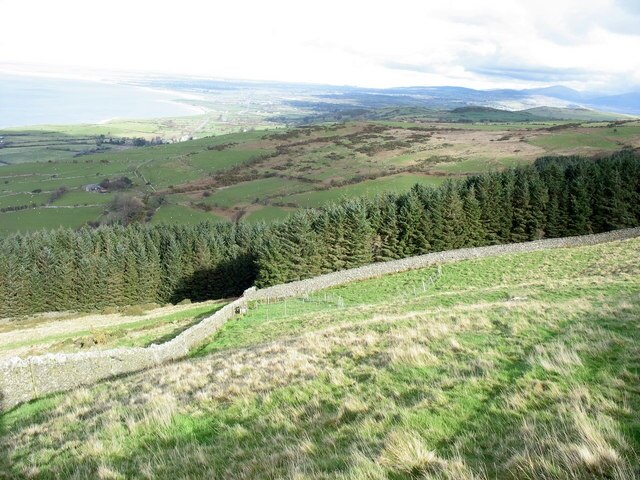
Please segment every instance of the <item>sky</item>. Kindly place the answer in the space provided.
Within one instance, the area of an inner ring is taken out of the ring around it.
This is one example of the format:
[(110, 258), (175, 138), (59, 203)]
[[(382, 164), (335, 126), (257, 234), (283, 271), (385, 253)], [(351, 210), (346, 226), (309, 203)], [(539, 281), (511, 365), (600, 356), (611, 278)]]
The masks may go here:
[(616, 93), (640, 88), (640, 0), (396, 0), (376, 1), (324, 0), (320, 2), (268, 0), (222, 1), (112, 0), (108, 2), (65, 0), (0, 0), (0, 71), (34, 71), (84, 75), (120, 72), (191, 75), (235, 79), (267, 80), (375, 87), (426, 85), (455, 85), (476, 88), (521, 88), (559, 84), (578, 89)]

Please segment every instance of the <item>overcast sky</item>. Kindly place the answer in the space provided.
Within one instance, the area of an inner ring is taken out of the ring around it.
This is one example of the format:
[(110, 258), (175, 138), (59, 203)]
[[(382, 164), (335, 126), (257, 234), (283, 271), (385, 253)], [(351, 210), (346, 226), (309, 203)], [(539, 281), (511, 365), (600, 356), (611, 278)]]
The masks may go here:
[(522, 87), (559, 84), (586, 90), (623, 91), (640, 88), (640, 0), (465, 0), (415, 1), (395, 0), (375, 1), (324, 0), (316, 2), (267, 0), (258, 1), (134, 0), (101, 2), (68, 0), (0, 0), (0, 70), (16, 69), (15, 64), (44, 65), (66, 73), (78, 68), (320, 83), (381, 87), (417, 85), (458, 85), (479, 88)]

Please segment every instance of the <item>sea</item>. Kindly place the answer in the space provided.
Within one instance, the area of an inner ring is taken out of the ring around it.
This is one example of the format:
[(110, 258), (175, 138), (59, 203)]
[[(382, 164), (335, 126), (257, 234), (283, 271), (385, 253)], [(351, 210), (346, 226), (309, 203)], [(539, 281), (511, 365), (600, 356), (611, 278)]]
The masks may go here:
[(116, 119), (140, 119), (185, 116), (202, 113), (201, 109), (175, 101), (182, 97), (179, 92), (154, 90), (136, 86), (98, 81), (16, 75), (0, 73), (0, 128), (17, 127), (34, 125), (100, 123)]

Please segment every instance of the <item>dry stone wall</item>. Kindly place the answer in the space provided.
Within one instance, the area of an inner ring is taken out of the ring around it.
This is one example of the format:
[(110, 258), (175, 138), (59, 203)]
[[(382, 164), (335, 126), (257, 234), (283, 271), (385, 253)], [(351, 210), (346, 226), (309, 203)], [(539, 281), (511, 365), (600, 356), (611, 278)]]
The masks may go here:
[(640, 228), (633, 228), (592, 235), (547, 239), (529, 242), (462, 249), (438, 252), (403, 259), (371, 264), (362, 267), (330, 273), (309, 279), (296, 281), (259, 290), (251, 289), (245, 292), (244, 297), (248, 300), (259, 300), (301, 296), (315, 291), (356, 281), (409, 270), (423, 268), (433, 265), (471, 259), (565, 247), (585, 246), (632, 238), (640, 236)]
[(152, 345), (148, 347), (124, 348), (78, 353), (49, 354), (22, 359), (17, 357), (0, 362), (0, 411), (8, 409), (20, 403), (51, 393), (70, 390), (80, 386), (92, 384), (100, 380), (150, 368), (166, 362), (184, 357), (192, 349), (198, 346), (238, 312), (246, 309), (246, 299), (240, 298), (223, 307), (219, 311), (178, 335), (173, 339), (160, 345)]
[(583, 246), (640, 237), (640, 227), (593, 235), (540, 240), (532, 242), (463, 249), (430, 254), (355, 268), (258, 290), (254, 288), (248, 289), (242, 296), (166, 343), (146, 347), (113, 349), (101, 351), (65, 354), (50, 354), (22, 359), (17, 357), (0, 362), (0, 411), (8, 409), (20, 403), (52, 393), (69, 390), (108, 378), (150, 368), (186, 356), (189, 351), (201, 344), (231, 318), (246, 311), (248, 301), (294, 297), (359, 280), (461, 260), (566, 247)]

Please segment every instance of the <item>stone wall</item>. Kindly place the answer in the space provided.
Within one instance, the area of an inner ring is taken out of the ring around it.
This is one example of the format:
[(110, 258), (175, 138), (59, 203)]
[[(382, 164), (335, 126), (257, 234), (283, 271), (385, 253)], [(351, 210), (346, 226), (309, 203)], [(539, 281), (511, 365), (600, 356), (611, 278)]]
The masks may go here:
[(165, 343), (144, 348), (123, 348), (89, 352), (49, 354), (22, 359), (17, 357), (0, 362), (0, 411), (8, 409), (20, 403), (51, 393), (70, 390), (80, 386), (92, 384), (100, 380), (145, 369), (186, 356), (189, 351), (202, 343), (227, 321), (246, 308), (246, 299), (240, 298), (222, 308), (214, 314)]
[(585, 246), (632, 238), (640, 236), (640, 228), (633, 228), (592, 235), (547, 239), (529, 242), (452, 250), (427, 254), (403, 259), (371, 264), (362, 267), (330, 273), (309, 279), (296, 281), (258, 290), (248, 290), (244, 296), (247, 300), (259, 300), (301, 296), (315, 291), (356, 281), (409, 270), (423, 268), (436, 264), (440, 264), (470, 259), (565, 247)]
[(55, 392), (70, 390), (83, 385), (88, 385), (103, 379), (146, 369), (186, 356), (189, 351), (203, 343), (225, 323), (230, 319), (246, 310), (248, 301), (295, 297), (330, 287), (393, 273), (461, 260), (565, 247), (584, 246), (632, 238), (640, 236), (640, 227), (594, 235), (541, 240), (532, 242), (455, 250), (430, 254), (355, 268), (258, 290), (254, 288), (248, 289), (242, 296), (166, 343), (145, 347), (115, 349), (82, 353), (60, 354), (50, 354), (22, 359), (17, 357), (0, 362), (0, 411), (8, 409), (20, 403)]

